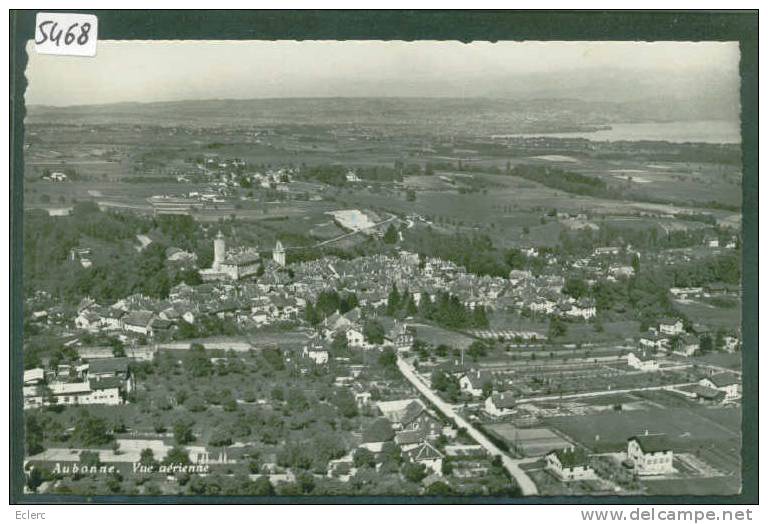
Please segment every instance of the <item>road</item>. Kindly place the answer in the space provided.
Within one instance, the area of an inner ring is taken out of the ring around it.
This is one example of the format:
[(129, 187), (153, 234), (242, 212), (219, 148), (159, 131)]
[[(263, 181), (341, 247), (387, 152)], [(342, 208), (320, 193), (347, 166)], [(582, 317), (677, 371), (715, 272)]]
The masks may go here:
[(454, 421), (458, 427), (465, 428), (469, 435), (491, 455), (499, 455), (505, 468), (516, 481), (522, 492), (525, 496), (538, 494), (536, 485), (519, 466), (520, 461), (515, 461), (493, 443), (483, 434), (453, 410), (453, 406), (443, 400), (424, 383), (410, 364), (400, 357), (398, 357), (397, 365), (401, 372), (411, 384), (441, 412), (448, 418)]

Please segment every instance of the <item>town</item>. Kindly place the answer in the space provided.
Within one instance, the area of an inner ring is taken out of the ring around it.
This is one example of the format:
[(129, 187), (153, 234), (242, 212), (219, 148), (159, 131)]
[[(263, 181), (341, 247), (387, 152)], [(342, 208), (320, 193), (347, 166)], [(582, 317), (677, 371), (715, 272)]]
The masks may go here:
[(27, 490), (36, 493), (152, 495), (417, 495), (438, 496), (617, 495), (738, 493), (740, 488), (741, 354), (741, 284), (740, 181), (737, 145), (604, 142), (567, 138), (509, 138), (489, 129), (416, 136), (385, 126), (213, 126), (88, 123), (69, 127), (69, 143), (57, 143), (56, 124), (28, 124), (24, 228), (24, 399)]

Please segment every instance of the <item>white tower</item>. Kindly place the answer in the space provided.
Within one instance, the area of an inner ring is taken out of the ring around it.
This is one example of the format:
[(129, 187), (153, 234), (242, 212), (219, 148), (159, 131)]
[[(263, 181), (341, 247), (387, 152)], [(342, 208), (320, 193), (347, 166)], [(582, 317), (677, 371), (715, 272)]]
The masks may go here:
[(286, 265), (286, 259), (285, 250), (281, 242), (278, 240), (275, 247), (273, 251), (273, 260), (279, 265), (283, 267)]
[(214, 251), (213, 270), (219, 270), (220, 266), (224, 261), (225, 257), (225, 240), (223, 235), (221, 231), (219, 230), (217, 235), (214, 240)]

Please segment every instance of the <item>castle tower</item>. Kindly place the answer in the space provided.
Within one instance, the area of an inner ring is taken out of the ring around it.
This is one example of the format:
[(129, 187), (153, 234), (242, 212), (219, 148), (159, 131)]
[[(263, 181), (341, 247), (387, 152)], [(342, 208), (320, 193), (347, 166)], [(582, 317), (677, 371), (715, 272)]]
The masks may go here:
[(286, 259), (285, 250), (281, 242), (278, 240), (275, 247), (273, 251), (273, 260), (279, 265), (283, 267), (286, 265)]
[(213, 270), (219, 270), (220, 266), (224, 261), (225, 257), (225, 240), (223, 235), (221, 231), (219, 230), (217, 235), (214, 240), (214, 251)]

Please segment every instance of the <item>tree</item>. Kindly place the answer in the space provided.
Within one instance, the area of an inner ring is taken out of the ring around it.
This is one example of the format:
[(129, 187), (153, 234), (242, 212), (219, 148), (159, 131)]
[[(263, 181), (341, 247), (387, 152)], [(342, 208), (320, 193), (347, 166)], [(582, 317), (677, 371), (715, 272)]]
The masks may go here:
[(332, 399), (333, 404), (337, 407), (341, 415), (347, 418), (351, 418), (357, 416), (358, 412), (357, 404), (353, 395), (349, 389), (341, 389), (336, 391)]
[(714, 343), (714, 348), (718, 351), (723, 351), (725, 347), (725, 339), (726, 333), (723, 328), (719, 328), (716, 332)]
[(405, 308), (404, 306), (406, 316), (411, 317), (415, 316), (418, 312), (418, 308), (413, 293), (407, 293), (407, 299), (405, 303)]
[(398, 237), (398, 233), (397, 229), (394, 224), (390, 223), (383, 237), (384, 243), (389, 244), (396, 244)]
[(340, 332), (335, 333), (331, 344), (331, 352), (336, 355), (344, 354), (348, 352), (348, 341), (346, 335), (343, 331), (338, 331)]
[(202, 377), (211, 376), (213, 369), (213, 367), (209, 358), (206, 353), (205, 347), (201, 344), (197, 343), (193, 343), (184, 358), (184, 368), (194, 377)]
[(429, 485), (426, 489), (425, 494), (431, 496), (449, 496), (455, 493), (453, 488), (448, 484), (442, 481), (436, 481)]
[(416, 194), (415, 190), (411, 189), (407, 189), (406, 192), (406, 199), (408, 202), (412, 202), (416, 201)]
[(215, 431), (210, 440), (209, 441), (209, 445), (212, 447), (226, 447), (232, 445), (232, 439), (231, 432), (222, 428)]
[(550, 320), (548, 330), (548, 338), (552, 339), (564, 336), (567, 332), (567, 328), (565, 324), (561, 318), (557, 316), (553, 316)]
[(701, 354), (705, 354), (710, 353), (713, 349), (713, 342), (712, 337), (708, 334), (704, 334), (700, 336), (699, 343), (699, 349)]
[(365, 448), (360, 448), (356, 449), (353, 459), (354, 466), (357, 468), (366, 467), (375, 468), (376, 464), (376, 458), (373, 452)]
[(493, 383), (489, 381), (487, 381), (482, 384), (482, 397), (484, 398), (488, 398), (492, 393), (494, 388), (493, 387)]
[(588, 291), (588, 287), (586, 283), (583, 279), (577, 278), (568, 278), (565, 283), (562, 290), (563, 294), (570, 296), (575, 299), (581, 298), (587, 295)]
[(300, 413), (307, 410), (309, 407), (309, 403), (303, 390), (297, 387), (291, 387), (288, 391), (286, 398), (286, 406), (289, 411), (295, 413)]
[(33, 412), (25, 413), (25, 431), (24, 435), (25, 439), (26, 455), (28, 456), (37, 454), (43, 451), (44, 430), (37, 414)]
[(505, 261), (510, 268), (510, 269), (517, 270), (523, 269), (525, 267), (527, 260), (525, 256), (520, 249), (513, 248), (506, 251), (505, 256)]
[(379, 364), (383, 367), (392, 369), (396, 368), (397, 362), (397, 355), (393, 348), (387, 348), (383, 350), (378, 359)]
[(78, 443), (87, 447), (104, 445), (110, 443), (113, 439), (113, 435), (109, 433), (108, 424), (106, 420), (102, 418), (91, 416), (86, 410), (81, 410), (76, 421), (73, 433), (73, 440)]
[(489, 326), (489, 322), (486, 313), (485, 307), (483, 305), (479, 305), (475, 307), (472, 313), (472, 321), (473, 327), (480, 328), (486, 328)]
[(193, 421), (184, 419), (177, 419), (173, 425), (174, 440), (178, 445), (183, 445), (194, 441), (195, 437), (192, 431), (194, 423)]
[(275, 495), (275, 491), (274, 487), (271, 483), (268, 478), (263, 476), (258, 478), (250, 485), (250, 489), (248, 495), (259, 496), (271, 496)]
[(402, 469), (402, 473), (405, 478), (410, 482), (419, 483), (429, 475), (424, 464), (418, 463), (408, 462), (403, 465)]
[(468, 347), (467, 353), (474, 361), (478, 360), (478, 358), (486, 356), (487, 352), (487, 347), (486, 343), (480, 340), (476, 340)]
[(387, 306), (386, 310), (388, 316), (395, 316), (397, 312), (400, 308), (400, 294), (396, 284), (393, 283), (392, 287), (389, 293), (387, 301)]
[(386, 442), (390, 441), (394, 438), (395, 433), (390, 422), (385, 418), (381, 417), (374, 420), (363, 433), (363, 442)]
[(321, 320), (319, 316), (316, 311), (315, 307), (311, 301), (307, 301), (305, 312), (305, 318), (309, 324), (313, 325), (317, 325)]
[(383, 327), (381, 323), (374, 319), (369, 319), (371, 320), (366, 321), (363, 327), (363, 334), (367, 342), (374, 344), (383, 344), (385, 332)]
[(154, 470), (158, 464), (157, 460), (154, 457), (153, 449), (146, 448), (141, 451), (140, 456), (139, 464), (151, 470)]
[(191, 462), (188, 453), (185, 448), (179, 446), (175, 446), (170, 450), (169, 450), (163, 462), (166, 465), (189, 465)]

